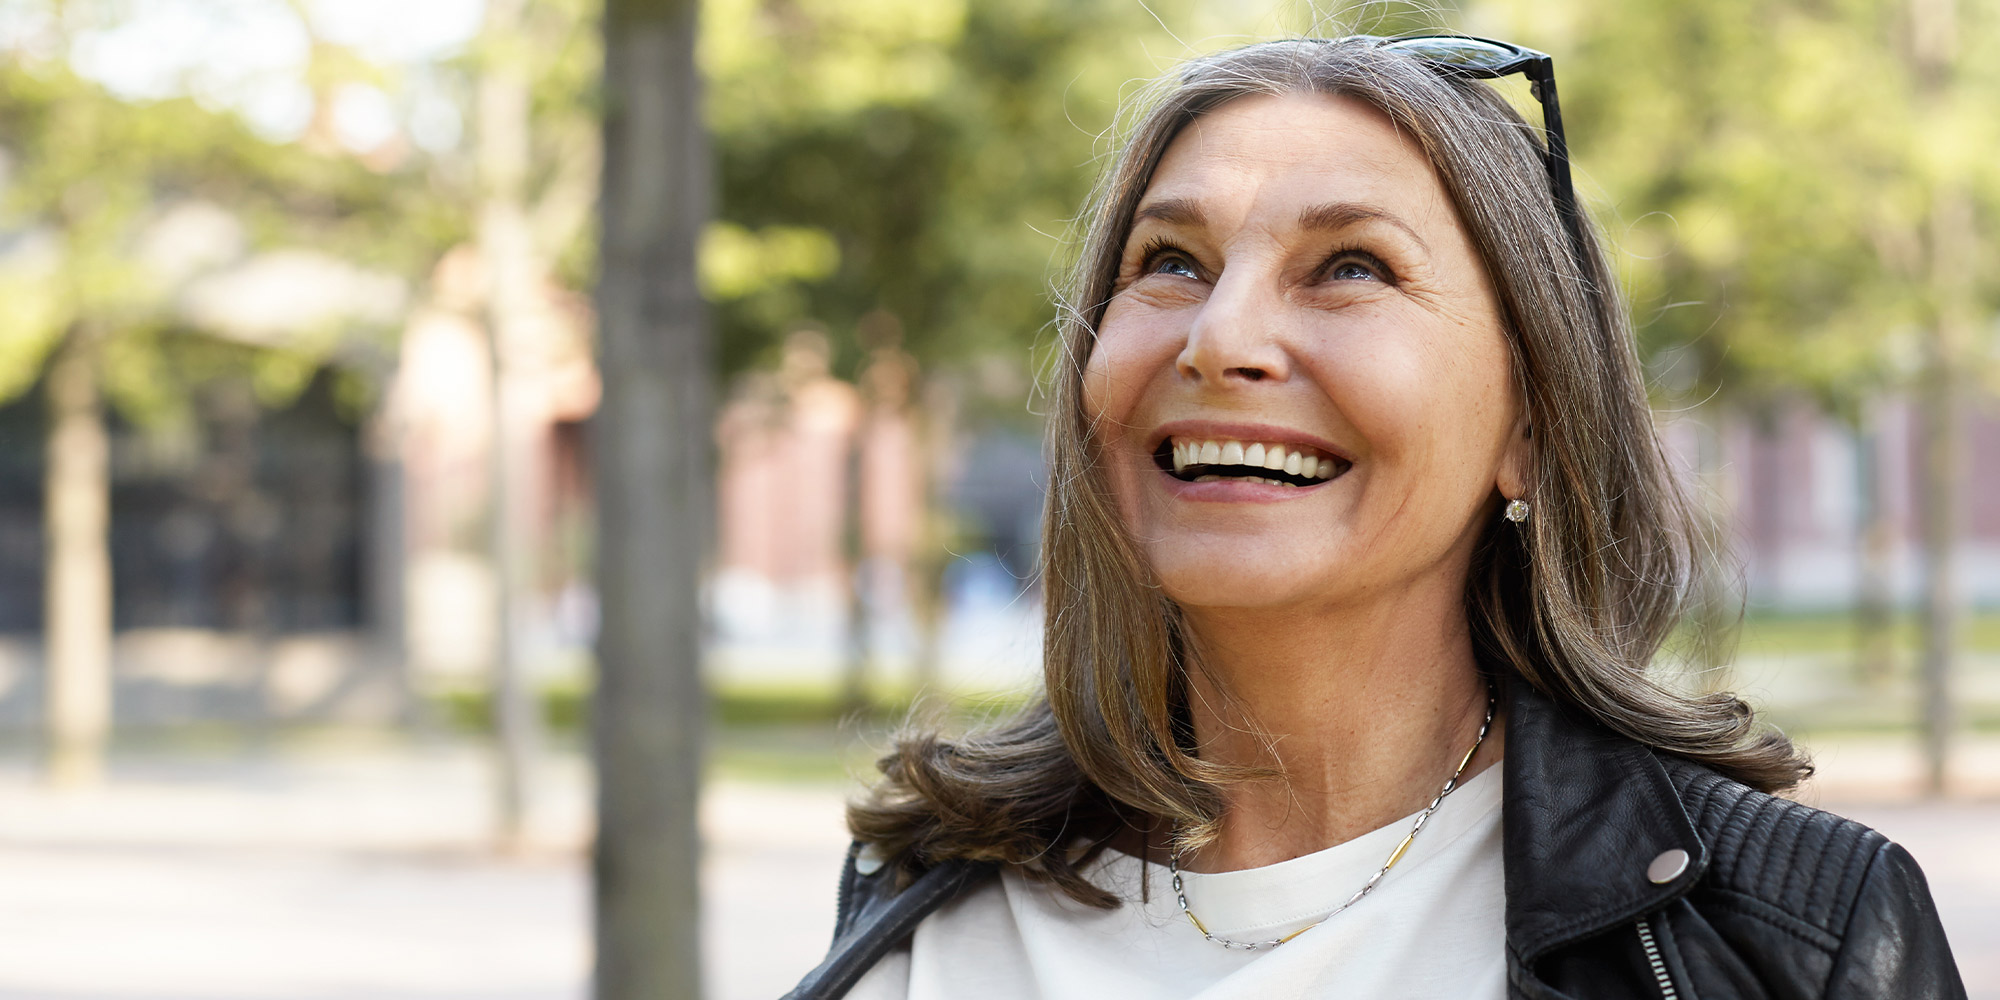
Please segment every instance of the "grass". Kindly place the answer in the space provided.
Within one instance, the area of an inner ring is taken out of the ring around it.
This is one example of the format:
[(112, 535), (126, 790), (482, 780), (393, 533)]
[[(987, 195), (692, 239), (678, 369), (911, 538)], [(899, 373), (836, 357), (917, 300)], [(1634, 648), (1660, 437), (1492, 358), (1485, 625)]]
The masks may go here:
[[(896, 731), (913, 719), (954, 731), (1007, 713), (1025, 703), (1025, 696), (987, 695), (948, 699), (918, 698), (910, 691), (879, 692), (865, 707), (850, 706), (833, 684), (798, 684), (724, 685), (710, 694), (708, 769), (716, 776), (744, 780), (783, 782), (842, 782), (874, 776), (876, 760), (891, 746)], [(546, 685), (541, 692), (543, 723), (557, 740), (581, 741), (591, 692), (581, 680), (567, 680)], [(454, 731), (475, 735), (491, 734), (490, 694), (479, 688), (452, 688), (431, 694), (434, 717)]]
[[(956, 731), (1018, 708), (1026, 695), (914, 700), (910, 691), (881, 691), (865, 709), (848, 705), (830, 683), (722, 685), (711, 694), (709, 768), (713, 775), (742, 780), (789, 782), (845, 782), (874, 775), (874, 761), (891, 745), (895, 731), (913, 717)], [(1736, 663), (1725, 672), (1723, 686), (1741, 690), (1770, 722), (1795, 735), (1913, 735), (1918, 715), (1914, 671), (1921, 639), (1914, 616), (1902, 615), (1892, 624), (1892, 668), (1887, 676), (1870, 680), (1860, 676), (1855, 622), (1844, 614), (1780, 614), (1758, 612), (1745, 616), (1736, 635)], [(1981, 613), (1967, 620), (1959, 665), (1957, 709), (1961, 725), (1973, 732), (2000, 732), (2000, 613)], [(543, 718), (558, 738), (580, 739), (590, 692), (582, 679), (551, 684), (542, 692)], [(486, 732), (490, 717), (485, 693), (461, 688), (433, 696), (438, 719), (464, 732)]]
[[(1856, 620), (1844, 613), (1790, 613), (1754, 612), (1745, 616), (1739, 631), (1739, 656), (1763, 654), (1854, 654), (1860, 638)], [(1963, 624), (1961, 649), (1968, 653), (2000, 654), (2000, 613), (1984, 612), (1971, 615)], [(1899, 614), (1890, 622), (1891, 646), (1902, 656), (1914, 656), (1921, 647), (1921, 624), (1914, 614)]]

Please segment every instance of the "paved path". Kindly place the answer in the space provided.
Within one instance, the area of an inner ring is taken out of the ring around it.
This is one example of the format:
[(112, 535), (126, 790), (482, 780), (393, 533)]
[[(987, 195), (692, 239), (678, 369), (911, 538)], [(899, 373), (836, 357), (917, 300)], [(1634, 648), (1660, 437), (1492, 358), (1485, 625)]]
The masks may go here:
[[(475, 998), (530, 1000), (579, 997), (588, 957), (585, 885), (575, 852), (558, 850), (501, 860), (482, 849), (480, 758), (460, 751), (416, 753), (344, 748), (337, 752), (248, 760), (208, 758), (120, 761), (110, 786), (89, 793), (51, 794), (17, 764), (0, 777), (0, 998), (156, 998), (160, 1000), (331, 1000), (339, 998)], [(581, 784), (568, 767), (550, 776), (568, 799)]]
[[(587, 892), (580, 848), (585, 830), (584, 772), (576, 760), (555, 761), (544, 775), (534, 850), (505, 858), (486, 850), (483, 758), (460, 747), (423, 750), (367, 742), (294, 750), (280, 756), (160, 755), (120, 761), (107, 788), (83, 794), (50, 793), (18, 762), (0, 762), (0, 1000), (391, 1000), (582, 1000), (588, 967)], [(828, 787), (726, 783), (713, 789), (702, 816), (709, 837), (707, 946), (711, 1000), (771, 1000), (821, 952), (833, 918), (832, 879), (842, 849), (840, 793)], [(1899, 805), (1882, 784), (1899, 773), (1892, 758), (1851, 749), (1831, 759), (1820, 801), (1878, 827), (1909, 846), (1927, 870), (1976, 1000), (2000, 1000), (2000, 853), (1994, 850), (2000, 799)]]

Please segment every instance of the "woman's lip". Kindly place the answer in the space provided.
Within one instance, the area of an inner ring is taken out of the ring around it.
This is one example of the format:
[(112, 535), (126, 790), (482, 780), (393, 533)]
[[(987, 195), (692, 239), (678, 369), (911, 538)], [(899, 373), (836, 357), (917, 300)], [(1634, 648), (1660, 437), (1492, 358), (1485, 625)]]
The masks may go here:
[(1147, 454), (1153, 454), (1167, 439), (1216, 440), (1237, 440), (1247, 443), (1280, 444), (1290, 446), (1301, 445), (1315, 449), (1323, 455), (1339, 458), (1351, 466), (1355, 458), (1349, 452), (1319, 437), (1291, 429), (1269, 424), (1183, 420), (1170, 422), (1155, 429), (1147, 442)]
[(1319, 489), (1342, 478), (1338, 475), (1309, 486), (1276, 486), (1239, 479), (1221, 479), (1202, 482), (1185, 481), (1164, 470), (1157, 470), (1167, 494), (1182, 500), (1201, 502), (1238, 502), (1271, 503), (1303, 498), (1313, 494)]

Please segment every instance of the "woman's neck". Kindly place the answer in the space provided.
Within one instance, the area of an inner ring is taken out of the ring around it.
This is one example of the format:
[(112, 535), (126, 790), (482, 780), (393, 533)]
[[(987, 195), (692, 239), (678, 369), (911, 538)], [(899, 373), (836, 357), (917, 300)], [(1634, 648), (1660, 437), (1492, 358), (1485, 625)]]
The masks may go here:
[[(1220, 838), (1186, 861), (1192, 870), (1224, 871), (1272, 864), (1341, 843), (1420, 810), (1435, 796), (1473, 743), (1486, 710), (1488, 690), (1477, 671), (1462, 604), (1452, 595), (1408, 595), (1355, 608), (1299, 610), (1185, 609), (1199, 666), (1191, 670), (1190, 709), (1202, 759), (1229, 764), (1282, 769), (1283, 779), (1247, 781), (1224, 787), (1224, 818)], [(1498, 719), (1461, 781), (1501, 758), (1501, 725)]]

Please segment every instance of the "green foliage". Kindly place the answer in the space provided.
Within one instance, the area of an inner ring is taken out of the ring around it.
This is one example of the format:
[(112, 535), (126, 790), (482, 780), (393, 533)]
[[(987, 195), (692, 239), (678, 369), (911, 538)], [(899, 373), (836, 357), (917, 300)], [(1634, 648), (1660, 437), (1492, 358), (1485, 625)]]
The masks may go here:
[[(1943, 184), (1970, 184), (1987, 220), (2000, 213), (2000, 115), (2000, 20), (1992, 6), (1959, 1), (1959, 74), (1937, 99), (1913, 73), (1908, 0), (1685, 0), (1670, 4), (1631, 0), (1560, 5), (1496, 0), (1475, 10), (1473, 25), (1553, 52), (1581, 188), (1599, 193), (1596, 207), (1622, 257), (1641, 323), (1642, 348), (1674, 391), (1697, 397), (1719, 387), (1740, 399), (1801, 390), (1839, 412), (1883, 388), (1904, 384), (1915, 363), (1911, 331), (1934, 320), (1922, 235), (1935, 194)], [(1989, 278), (1980, 292), (1990, 315), (2000, 285)]]
[[(728, 270), (746, 280), (708, 284), (718, 308), (722, 364), (728, 372), (768, 361), (775, 346), (793, 326), (810, 323), (830, 330), (845, 370), (858, 363), (863, 316), (879, 331), (886, 313), (912, 353), (929, 365), (960, 366), (997, 356), (1025, 369), (1029, 348), (1055, 313), (1048, 289), (1051, 261), (1095, 175), (1116, 102), (1134, 80), (1149, 78), (1191, 52), (1164, 28), (1173, 24), (1200, 49), (1236, 43), (1249, 20), (1236, 12), (1224, 35), (1212, 14), (1193, 2), (1139, 4), (1130, 0), (1021, 0), (1014, 2), (887, 0), (863, 5), (836, 0), (711, 0), (704, 10), (703, 62), (710, 85), (709, 117), (720, 155), (721, 218), (734, 234), (760, 234), (757, 249), (737, 236), (711, 238), (708, 248), (738, 257)], [(838, 250), (837, 267), (823, 274), (796, 264), (798, 248), (770, 236), (802, 232), (826, 233)]]
[(792, 282), (820, 281), (834, 275), (840, 258), (838, 242), (824, 229), (775, 225), (753, 232), (731, 222), (718, 222), (704, 232), (700, 252), (700, 279), (705, 295), (728, 301)]
[[(75, 73), (63, 60), (14, 55), (0, 64), (0, 143), (6, 154), (5, 200), (0, 203), (0, 229), (13, 234), (14, 251), (0, 258), (0, 397), (16, 396), (34, 382), (49, 351), (69, 330), (84, 330), (105, 341), (103, 383), (124, 416), (142, 423), (174, 420), (184, 405), (162, 344), (181, 329), (174, 308), (180, 262), (142, 259), (146, 229), (175, 204), (204, 202), (220, 206), (242, 224), (252, 248), (307, 245), (365, 266), (407, 273), (425, 267), (456, 226), (434, 209), (418, 178), (374, 172), (348, 157), (315, 153), (298, 144), (273, 143), (255, 134), (237, 117), (184, 98), (142, 102), (122, 100)], [(330, 354), (334, 337), (267, 351), (257, 379), (260, 395), (281, 405)]]
[[(1915, 332), (1934, 320), (1922, 229), (1940, 184), (1968, 190), (1987, 232), (2000, 204), (2000, 8), (1958, 0), (1956, 74), (1941, 87), (1912, 72), (1909, 0), (1481, 1), (1458, 16), (1410, 3), (1228, 5), (1196, 0), (705, 0), (701, 52), (718, 160), (718, 221), (703, 242), (702, 283), (715, 307), (724, 373), (768, 362), (787, 332), (811, 324), (831, 333), (843, 373), (862, 360), (861, 329), (896, 330), (927, 369), (1024, 368), (1052, 313), (1051, 263), (1100, 164), (1117, 99), (1194, 52), (1298, 30), (1391, 32), (1450, 26), (1512, 38), (1555, 53), (1581, 186), (1608, 227), (1641, 321), (1642, 348), (1667, 392), (1697, 399), (1719, 386), (1740, 399), (1804, 390), (1837, 409), (1904, 379), (1915, 364)], [(412, 156), (384, 171), (298, 144), (272, 143), (196, 101), (121, 102), (54, 59), (19, 52), (0, 65), (0, 142), (8, 156), (1, 221), (13, 251), (0, 256), (0, 399), (25, 391), (57, 337), (81, 322), (128, 341), (107, 353), (107, 386), (129, 415), (169, 414), (176, 404), (156, 346), (171, 333), (169, 288), (134, 263), (134, 234), (175, 199), (205, 199), (241, 218), (254, 248), (305, 244), (421, 284), (444, 249), (470, 238), (480, 194), (464, 152)], [(526, 66), (535, 118), (529, 192), (544, 256), (565, 285), (590, 286), (595, 242), (586, 218), (596, 174), (600, 0), (530, 0), (520, 37), (482, 40), (453, 62), (421, 69), (444, 78), (471, 122), (475, 75), (498, 59)], [(319, 40), (308, 76), (318, 89), (360, 79), (393, 90), (401, 74)], [(278, 402), (330, 348), (332, 338), (258, 367), (259, 394)], [(1982, 271), (1983, 316), (2000, 297), (1999, 271)]]

